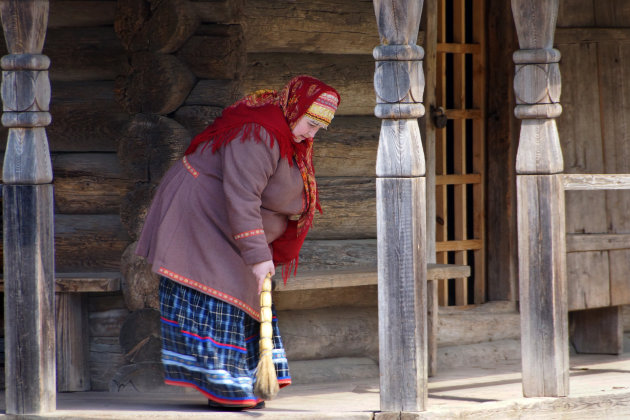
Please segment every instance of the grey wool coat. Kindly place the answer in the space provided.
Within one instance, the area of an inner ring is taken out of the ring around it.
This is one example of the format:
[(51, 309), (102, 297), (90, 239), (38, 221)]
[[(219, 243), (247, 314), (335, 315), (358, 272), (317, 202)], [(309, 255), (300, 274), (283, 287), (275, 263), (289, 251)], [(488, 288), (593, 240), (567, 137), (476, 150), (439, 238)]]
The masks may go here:
[(152, 202), (135, 253), (146, 257), (151, 264), (154, 272), (231, 304), (243, 310), (256, 320), (260, 320), (260, 306), (255, 278), (248, 265), (272, 259), (271, 242), (283, 234), (289, 216), (301, 214), (304, 206), (304, 183), (295, 162), (291, 167), (285, 158), (281, 158), (277, 141), (272, 148), (270, 135), (263, 130), (263, 141), (257, 142), (251, 139), (244, 139), (242, 133), (215, 153), (203, 144), (194, 152), (173, 165), (163, 178)]

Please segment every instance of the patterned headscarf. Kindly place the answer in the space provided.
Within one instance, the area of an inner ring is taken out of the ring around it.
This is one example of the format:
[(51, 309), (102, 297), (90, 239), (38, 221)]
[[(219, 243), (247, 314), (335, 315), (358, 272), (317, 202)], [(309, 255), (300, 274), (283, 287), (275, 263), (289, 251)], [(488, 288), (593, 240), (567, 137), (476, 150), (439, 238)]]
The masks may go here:
[[(221, 116), (211, 125), (193, 139), (185, 154), (193, 153), (201, 143), (211, 144), (213, 153), (231, 141), (244, 130), (242, 140), (262, 141), (261, 127), (271, 135), (271, 146), (278, 142), (281, 157), (286, 159), (291, 166), (294, 160), (301, 173), (305, 190), (305, 205), (298, 222), (289, 220), (285, 233), (272, 243), (274, 264), (283, 266), (282, 274), (285, 282), (291, 271), (296, 272), (298, 263), (298, 255), (307, 233), (313, 222), (315, 210), (322, 211), (320, 206), (312, 158), (313, 138), (308, 138), (299, 143), (294, 141), (292, 131), (301, 117), (305, 115), (309, 118), (319, 118), (321, 123), (329, 123), (340, 100), (338, 92), (333, 88), (310, 76), (296, 76), (279, 92), (268, 90), (259, 90), (245, 97), (224, 110)], [(330, 109), (326, 112), (321, 110), (322, 103)], [(247, 123), (257, 123), (253, 128), (250, 124), (243, 128)]]

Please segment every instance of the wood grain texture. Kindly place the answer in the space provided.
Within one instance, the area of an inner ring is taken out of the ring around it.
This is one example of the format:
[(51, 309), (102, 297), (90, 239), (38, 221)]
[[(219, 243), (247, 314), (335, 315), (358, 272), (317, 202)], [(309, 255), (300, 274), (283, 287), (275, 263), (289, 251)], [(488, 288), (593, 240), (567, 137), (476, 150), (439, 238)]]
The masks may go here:
[(336, 115), (373, 115), (375, 102), (373, 81), (374, 73), (374, 60), (370, 55), (318, 54), (316, 61), (311, 54), (276, 53), (270, 54), (252, 53), (247, 55), (247, 69), (240, 86), (240, 96), (264, 88), (279, 89), (297, 74), (308, 74), (321, 80), (337, 89), (342, 99)]
[(115, 17), (116, 0), (51, 0), (48, 22), (48, 28), (51, 29), (63, 27), (88, 27), (112, 25)]
[(245, 66), (246, 58), (242, 30), (240, 25), (202, 25), (182, 46), (177, 52), (177, 56), (194, 74), (197, 78), (206, 79), (237, 79)]
[[(243, 22), (247, 52), (274, 52), (334, 54), (370, 54), (373, 48), (379, 43), (372, 1), (367, 0), (351, 1), (318, 0), (308, 1), (299, 0), (291, 3), (277, 2), (270, 0), (246, 0), (243, 10)], [(262, 32), (266, 36), (259, 36)]]
[(567, 234), (566, 244), (567, 248), (567, 252), (593, 251), (612, 250), (617, 250), (630, 249), (630, 235), (626, 234)]
[(557, 34), (558, 36), (562, 28), (567, 27), (590, 27), (595, 26), (594, 8), (593, 0), (561, 0), (559, 3), (558, 18), (557, 23), (558, 29)]
[(425, 407), (427, 395), (426, 385), (428, 370), (427, 366), (426, 269), (426, 256), (424, 247), (426, 214), (423, 206), (416, 205), (426, 194), (423, 178), (377, 178), (377, 200), (379, 304), (379, 321), (381, 410), (421, 411)]
[(492, 81), (491, 87), (487, 92), (487, 120), (486, 143), (487, 162), (486, 175), (487, 184), (486, 195), (486, 216), (488, 221), (486, 234), (487, 266), (487, 300), (517, 300), (517, 245), (515, 175), (515, 164), (519, 133), (518, 124), (513, 112), (513, 88), (512, 84), (514, 69), (512, 58), (512, 53), (518, 46), (509, 3), (502, 0), (487, 0), (487, 19), (488, 34), (496, 34), (487, 38), (487, 54), (495, 65), (489, 65), (487, 69), (487, 79)]
[(242, 19), (241, 12), (245, 0), (191, 0), (191, 4), (196, 10), (197, 14), (202, 22), (228, 24), (240, 24)]
[(53, 209), (53, 185), (30, 186), (26, 185), (15, 186), (4, 184), (3, 189), (3, 240), (4, 278), (10, 279), (5, 285), (5, 343), (6, 407), (7, 413), (21, 414), (54, 411), (56, 406), (55, 379), (55, 329), (54, 278)]
[(57, 392), (90, 391), (90, 381), (88, 360), (89, 330), (86, 325), (88, 318), (86, 297), (75, 293), (57, 293), (56, 298), (56, 336)]
[(567, 396), (569, 391), (568, 358), (567, 284), (564, 215), (564, 192), (560, 175), (517, 176), (517, 215), (519, 234), (519, 265), (523, 378), (523, 391), (525, 396)]
[(568, 308), (572, 310), (594, 308), (606, 306), (610, 305), (610, 292), (609, 253), (605, 251), (591, 251), (587, 252), (567, 253)]
[(623, 323), (621, 306), (613, 306), (609, 307), (577, 311), (570, 313), (571, 341), (578, 353), (616, 354), (617, 355), (623, 353)]
[[(102, 272), (100, 273), (55, 273), (55, 292), (60, 293), (75, 293), (98, 292), (113, 292), (120, 291), (121, 287), (121, 277), (119, 272)], [(4, 291), (4, 279), (0, 279), (0, 291)]]
[(173, 112), (184, 103), (195, 83), (195, 75), (176, 56), (169, 54), (160, 54), (148, 52), (136, 52), (131, 57), (130, 64), (131, 68), (126, 77), (122, 77), (117, 80), (116, 93), (117, 101), (128, 113), (133, 114), (142, 112), (165, 115)]

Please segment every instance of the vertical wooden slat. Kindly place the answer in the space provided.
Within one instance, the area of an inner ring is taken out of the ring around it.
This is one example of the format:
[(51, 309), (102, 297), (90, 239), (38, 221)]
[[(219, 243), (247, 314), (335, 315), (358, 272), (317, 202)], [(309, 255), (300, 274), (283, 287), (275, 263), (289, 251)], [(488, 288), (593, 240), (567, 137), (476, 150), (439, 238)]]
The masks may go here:
[(382, 45), (375, 48), (373, 53), (376, 63), (374, 82), (376, 97), (375, 115), (383, 120), (380, 134), (376, 168), (377, 208), (380, 389), (381, 412), (425, 411), (427, 399), (427, 319), (426, 206), (425, 160), (417, 119), (425, 113), (422, 101), (424, 86), (422, 67), (423, 50), (416, 45), (423, 4), (422, 0), (373, 0)]
[(485, 18), (486, 11), (485, 0), (473, 0), (472, 5), (473, 26), (472, 31), (474, 42), (480, 45), (480, 52), (472, 57), (473, 86), (472, 91), (472, 107), (481, 110), (482, 118), (473, 120), (473, 143), (472, 172), (481, 174), (481, 182), (472, 186), (473, 213), (473, 232), (474, 238), (480, 240), (483, 248), (474, 251), (474, 303), (479, 304), (485, 302), (486, 291), (485, 232), (485, 220), (486, 216), (485, 205), (485, 152), (486, 138), (485, 127), (486, 105), (486, 70), (485, 35), (486, 31)]
[(86, 295), (79, 293), (56, 293), (56, 325), (57, 387), (58, 392), (90, 391), (90, 385), (89, 364), (88, 359), (89, 331), (87, 323), (88, 317)]
[(49, 58), (41, 54), (45, 38), (48, 15), (48, 0), (5, 0), (0, 3), (1, 19), (9, 54), (0, 59), (3, 72), (2, 95), (3, 109), (2, 124), (9, 129), (3, 169), (3, 228), (5, 299), (5, 342), (6, 414), (37, 414), (55, 410), (56, 403), (55, 380), (55, 341), (53, 199), (52, 172), (45, 127), (49, 124), (50, 83), (48, 77)]
[[(453, 54), (453, 109), (466, 110), (466, 54)], [(454, 218), (455, 240), (467, 240), (467, 196), (466, 185), (456, 184), (454, 188)], [(453, 119), (454, 131), (453, 136), (454, 174), (466, 174), (466, 119)], [(453, 43), (466, 44), (466, 13), (465, 0), (453, 0)], [(467, 305), (468, 289), (467, 278), (456, 278), (455, 283), (455, 302), (457, 306)], [(455, 256), (455, 264), (467, 265), (467, 251), (456, 251)]]
[[(447, 187), (439, 184), (436, 188), (436, 241), (446, 241), (448, 237)], [(437, 60), (436, 101), (437, 106), (446, 107), (446, 53), (437, 53), (436, 60)], [(436, 129), (436, 157), (435, 168), (436, 176), (447, 174), (446, 151), (446, 128)], [(446, 42), (446, 0), (437, 0), (438, 4), (438, 9), (437, 42), (442, 43)], [(438, 281), (438, 300), (440, 306), (448, 306), (448, 281), (446, 279)], [(448, 256), (446, 252), (441, 252), (436, 254), (436, 262), (443, 264), (448, 263)]]
[(559, 0), (512, 0), (512, 10), (521, 50), (514, 53), (516, 68), (514, 88), (517, 105), (515, 115), (522, 120), (516, 166), (517, 172), (517, 213), (521, 318), (521, 337), (524, 395), (530, 397), (555, 397), (569, 395), (569, 374), (566, 272), (564, 189), (562, 183), (563, 159), (555, 119), (562, 112), (559, 102), (561, 83), (558, 65), (560, 53), (552, 48)]

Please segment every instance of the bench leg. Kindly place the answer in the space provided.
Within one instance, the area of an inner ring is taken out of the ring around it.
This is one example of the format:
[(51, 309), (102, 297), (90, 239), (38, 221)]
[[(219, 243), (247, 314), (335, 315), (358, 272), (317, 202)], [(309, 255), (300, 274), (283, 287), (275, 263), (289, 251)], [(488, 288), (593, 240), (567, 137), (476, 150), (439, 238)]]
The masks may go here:
[(608, 307), (576, 311), (570, 313), (571, 336), (571, 340), (575, 348), (578, 353), (619, 354), (623, 353), (623, 323), (621, 306)]
[(89, 373), (88, 356), (89, 333), (87, 324), (88, 318), (86, 296), (80, 293), (56, 293), (56, 329), (57, 385), (58, 392), (89, 391), (91, 386)]

